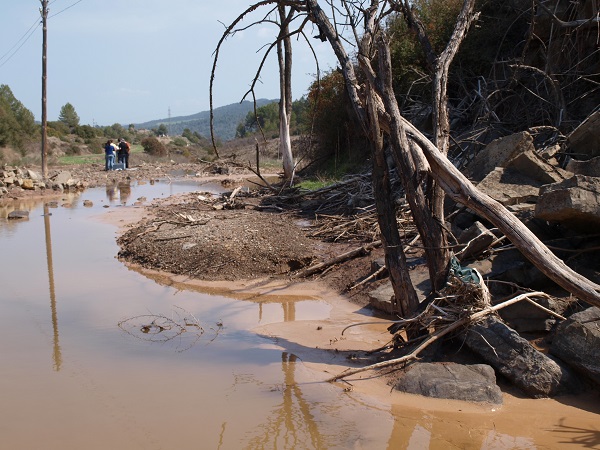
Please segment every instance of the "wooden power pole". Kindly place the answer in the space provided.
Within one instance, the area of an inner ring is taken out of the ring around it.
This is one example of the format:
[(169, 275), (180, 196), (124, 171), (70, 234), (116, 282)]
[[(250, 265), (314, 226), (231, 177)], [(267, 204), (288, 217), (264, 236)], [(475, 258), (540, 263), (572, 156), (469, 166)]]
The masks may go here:
[(40, 0), (42, 5), (41, 11), (43, 36), (42, 49), (42, 106), (41, 129), (41, 149), (42, 173), (44, 180), (48, 179), (47, 147), (47, 67), (47, 29), (48, 7), (48, 0)]

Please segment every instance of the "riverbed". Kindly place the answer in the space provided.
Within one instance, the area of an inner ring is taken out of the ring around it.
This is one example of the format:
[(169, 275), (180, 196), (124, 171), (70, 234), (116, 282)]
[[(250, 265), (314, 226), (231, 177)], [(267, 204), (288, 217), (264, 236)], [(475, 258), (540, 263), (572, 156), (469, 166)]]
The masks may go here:
[[(393, 392), (370, 373), (334, 385), (323, 381), (349, 364), (336, 352), (374, 348), (389, 339), (384, 326), (356, 327), (342, 337), (343, 326), (370, 318), (370, 310), (359, 309), (315, 282), (294, 286), (266, 279), (236, 283), (206, 283), (126, 266), (117, 257), (116, 237), (132, 218), (144, 216), (144, 209), (152, 200), (195, 190), (219, 193), (221, 186), (188, 182), (139, 183), (92, 189), (76, 194), (66, 194), (51, 203), (48, 199), (28, 199), (0, 208), (0, 246), (2, 258), (0, 312), (4, 324), (0, 330), (0, 394), (3, 402), (0, 414), (0, 448), (15, 449), (320, 449), (505, 449), (600, 448), (600, 403), (597, 395), (555, 400), (520, 399), (518, 393), (506, 393), (504, 405), (497, 407), (427, 399)], [(28, 220), (6, 220), (9, 210), (29, 210)]]

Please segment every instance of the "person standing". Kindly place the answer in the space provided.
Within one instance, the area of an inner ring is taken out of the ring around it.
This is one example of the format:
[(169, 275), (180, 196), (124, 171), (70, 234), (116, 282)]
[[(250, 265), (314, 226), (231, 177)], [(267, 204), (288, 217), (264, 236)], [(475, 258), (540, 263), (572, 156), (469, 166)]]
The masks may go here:
[(118, 162), (124, 164), (124, 168), (127, 169), (129, 168), (129, 162), (130, 144), (122, 138), (119, 138), (119, 148), (118, 155), (119, 153), (119, 158)]
[(105, 171), (113, 170), (114, 166), (116, 151), (117, 153), (117, 147), (113, 142), (110, 138), (106, 143), (104, 147), (105, 153)]

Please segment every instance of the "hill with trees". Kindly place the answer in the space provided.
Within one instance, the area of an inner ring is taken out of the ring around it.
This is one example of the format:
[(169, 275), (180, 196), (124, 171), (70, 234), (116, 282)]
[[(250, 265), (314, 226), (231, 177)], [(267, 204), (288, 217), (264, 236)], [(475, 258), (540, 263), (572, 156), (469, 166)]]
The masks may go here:
[[(134, 124), (136, 129), (155, 129), (162, 125), (166, 127), (169, 135), (182, 135), (185, 129), (189, 129), (193, 133), (195, 132), (205, 137), (210, 137), (210, 111), (204, 111), (191, 115), (159, 119), (137, 124)], [(224, 141), (234, 139), (236, 135), (236, 130), (240, 122), (245, 121), (247, 114), (255, 109), (252, 101), (244, 101), (243, 102), (227, 105), (214, 109), (214, 131), (217, 138)], [(278, 100), (261, 99), (257, 99), (256, 104), (259, 107), (278, 102)]]

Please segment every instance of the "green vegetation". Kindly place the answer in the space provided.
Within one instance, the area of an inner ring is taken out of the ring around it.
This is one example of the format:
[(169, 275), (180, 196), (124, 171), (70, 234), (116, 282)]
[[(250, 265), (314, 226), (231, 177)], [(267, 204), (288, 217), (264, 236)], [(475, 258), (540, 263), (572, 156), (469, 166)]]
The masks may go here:
[(143, 139), (141, 143), (145, 152), (151, 155), (158, 156), (166, 156), (168, 153), (167, 149), (164, 144), (159, 141), (156, 137), (151, 136)]
[(104, 164), (104, 160), (105, 158), (103, 154), (86, 154), (84, 155), (66, 155), (59, 158), (58, 162), (62, 165), (70, 165), (93, 164)]
[[(257, 108), (256, 113), (253, 111), (248, 112), (244, 121), (239, 123), (236, 129), (236, 137), (241, 138), (257, 134), (262, 130), (266, 138), (275, 138), (279, 136), (279, 103), (275, 102)], [(290, 127), (290, 134), (297, 135), (310, 129), (309, 106), (308, 98), (304, 97), (292, 103), (292, 111)]]
[(23, 104), (15, 98), (9, 86), (5, 85), (0, 85), (0, 146), (12, 146), (23, 151), (25, 143), (33, 137), (38, 128), (35, 124), (33, 113), (23, 106)]
[(332, 185), (339, 181), (339, 179), (322, 178), (319, 176), (310, 179), (304, 180), (297, 184), (296, 186), (302, 189), (313, 191)]
[(80, 118), (76, 112), (74, 107), (71, 103), (67, 103), (61, 107), (59, 114), (59, 121), (65, 124), (69, 129), (73, 129), (79, 125)]

